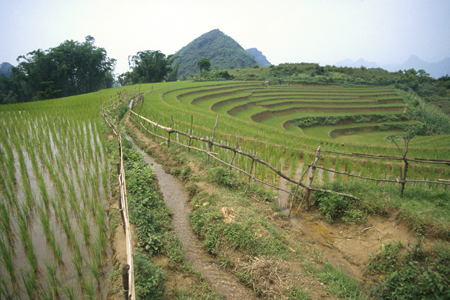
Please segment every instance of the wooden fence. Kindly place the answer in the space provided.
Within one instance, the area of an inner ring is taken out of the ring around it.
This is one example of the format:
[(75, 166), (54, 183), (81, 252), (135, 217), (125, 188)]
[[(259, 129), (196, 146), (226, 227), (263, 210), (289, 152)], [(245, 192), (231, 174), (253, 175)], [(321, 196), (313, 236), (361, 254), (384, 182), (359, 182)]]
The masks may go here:
[[(450, 160), (445, 160), (418, 158), (410, 158), (406, 156), (408, 151), (408, 143), (405, 141), (405, 150), (403, 151), (397, 146), (402, 156), (388, 156), (359, 153), (349, 153), (326, 150), (322, 150), (320, 146), (316, 149), (316, 155), (314, 160), (311, 164), (306, 164), (307, 168), (300, 177), (298, 181), (287, 176), (269, 163), (249, 153), (240, 150), (237, 142), (235, 147), (228, 146), (214, 141), (215, 130), (218, 120), (218, 115), (215, 124), (212, 130), (212, 136), (209, 138), (203, 138), (192, 135), (192, 125), (193, 119), (191, 116), (191, 127), (190, 134), (173, 128), (173, 119), (172, 117), (170, 127), (166, 127), (131, 110), (131, 114), (138, 125), (145, 132), (151, 135), (167, 142), (168, 148), (172, 143), (190, 149), (205, 153), (211, 158), (248, 176), (249, 178), (249, 184), (253, 180), (287, 193), (292, 197), (303, 199), (306, 203), (307, 208), (309, 208), (309, 196), (312, 191), (316, 191), (336, 194), (358, 200), (360, 199), (353, 195), (312, 187), (316, 169), (321, 169), (324, 171), (372, 181), (396, 183), (401, 185), (401, 197), (405, 189), (405, 184), (414, 182), (449, 185), (450, 181), (445, 179), (438, 179), (438, 181), (419, 180), (407, 179), (407, 175), (409, 162), (450, 165)], [(325, 153), (350, 156), (361, 158), (382, 159), (386, 160), (403, 161), (403, 166), (401, 169), (401, 177), (395, 180), (383, 179), (379, 179), (361, 176), (346, 172), (339, 171), (323, 167), (318, 165), (319, 160), (322, 152)], [(275, 173), (281, 178), (296, 185), (295, 192), (288, 191), (269, 183), (265, 182), (263, 178), (259, 179), (252, 175), (252, 170), (255, 163), (260, 163)], [(242, 155), (251, 159), (251, 165), (249, 173), (233, 165), (236, 154)], [(217, 147), (228, 150), (233, 152), (233, 157), (229, 163), (217, 158), (218, 154), (213, 151), (213, 147)], [(189, 139), (187, 145), (174, 140), (173, 141), (172, 134), (176, 134), (184, 136)], [(197, 140), (206, 143), (206, 150), (191, 146), (191, 140)], [(165, 131), (168, 137), (159, 135), (150, 130), (150, 125)], [(309, 170), (311, 170), (308, 182), (307, 184), (301, 183)], [(297, 195), (297, 191), (301, 186), (305, 191), (302, 196)], [(293, 200), (290, 207), (289, 216), (291, 213)], [(137, 107), (138, 102), (133, 106)]]
[[(102, 105), (102, 115), (105, 121), (111, 129), (116, 137), (117, 136), (120, 161), (117, 165), (117, 169), (119, 186), (119, 206), (121, 213), (123, 224), (123, 228), (125, 235), (126, 253), (127, 261), (122, 266), (122, 271), (123, 291), (125, 299), (136, 300), (134, 278), (134, 272), (132, 250), (131, 235), (128, 211), (127, 192), (124, 168), (123, 163), (123, 155), (122, 142), (119, 129), (118, 120), (116, 120), (116, 125), (112, 122), (110, 115), (106, 113)], [(114, 102), (108, 106), (110, 106), (118, 102)], [(120, 98), (116, 101), (120, 101)]]

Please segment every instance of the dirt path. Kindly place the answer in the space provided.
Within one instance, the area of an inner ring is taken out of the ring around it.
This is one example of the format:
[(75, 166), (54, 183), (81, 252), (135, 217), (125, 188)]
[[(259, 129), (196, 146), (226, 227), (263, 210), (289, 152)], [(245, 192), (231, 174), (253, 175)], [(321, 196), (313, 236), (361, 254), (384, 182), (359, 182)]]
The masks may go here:
[[(146, 154), (144, 158), (146, 162), (155, 166), (154, 171), (157, 176), (159, 185), (165, 201), (167, 205), (173, 212), (172, 219), (172, 223), (177, 234), (183, 244), (183, 248), (187, 258), (192, 264), (194, 269), (202, 274), (211, 285), (226, 299), (256, 299), (249, 289), (245, 288), (238, 280), (235, 276), (221, 269), (209, 255), (205, 253), (201, 246), (201, 242), (194, 233), (191, 227), (188, 216), (191, 210), (185, 205), (188, 199), (188, 194), (179, 180), (164, 171), (161, 165), (157, 163), (153, 158)], [(132, 142), (137, 149), (141, 150)], [(132, 138), (126, 137), (131, 141)]]

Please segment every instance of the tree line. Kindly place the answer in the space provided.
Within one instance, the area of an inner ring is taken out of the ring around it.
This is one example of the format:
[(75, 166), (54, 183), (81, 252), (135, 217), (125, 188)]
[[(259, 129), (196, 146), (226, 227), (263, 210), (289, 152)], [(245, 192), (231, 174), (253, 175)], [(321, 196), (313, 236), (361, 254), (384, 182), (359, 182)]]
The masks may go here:
[[(94, 45), (95, 39), (88, 35), (83, 43), (71, 40), (66, 40), (58, 46), (47, 50), (39, 49), (17, 58), (18, 63), (17, 67), (10, 67), (8, 72), (2, 72), (0, 76), (0, 104), (16, 103), (51, 99), (64, 97), (97, 91), (104, 88), (111, 88), (116, 82), (114, 71), (116, 59), (108, 57), (106, 49)], [(146, 50), (129, 57), (130, 71), (117, 76), (117, 80), (121, 85), (177, 80), (178, 65), (173, 66), (174, 55), (167, 56), (159, 51)]]

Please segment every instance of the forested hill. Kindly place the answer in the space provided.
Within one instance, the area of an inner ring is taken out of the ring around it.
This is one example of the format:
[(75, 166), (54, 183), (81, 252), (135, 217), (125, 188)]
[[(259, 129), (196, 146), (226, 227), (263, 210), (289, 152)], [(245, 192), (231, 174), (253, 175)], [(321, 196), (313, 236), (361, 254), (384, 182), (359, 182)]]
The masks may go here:
[(11, 67), (13, 67), (14, 66), (7, 62), (2, 62), (0, 66), (0, 76), (4, 76), (9, 77), (11, 76)]
[(200, 58), (205, 57), (209, 59), (211, 63), (211, 70), (220, 69), (231, 69), (252, 67), (258, 63), (254, 57), (248, 53), (234, 40), (230, 37), (226, 35), (218, 29), (215, 29), (202, 35), (191, 42), (176, 53), (174, 54), (181, 57), (176, 62), (180, 63), (178, 71), (178, 77), (188, 76), (192, 74), (200, 74), (197, 64)]
[(260, 51), (256, 48), (249, 48), (251, 49), (247, 49), (246, 51), (253, 56), (254, 56), (260, 66), (263, 67), (271, 66), (272, 64), (267, 60), (266, 56), (263, 55), (261, 51)]

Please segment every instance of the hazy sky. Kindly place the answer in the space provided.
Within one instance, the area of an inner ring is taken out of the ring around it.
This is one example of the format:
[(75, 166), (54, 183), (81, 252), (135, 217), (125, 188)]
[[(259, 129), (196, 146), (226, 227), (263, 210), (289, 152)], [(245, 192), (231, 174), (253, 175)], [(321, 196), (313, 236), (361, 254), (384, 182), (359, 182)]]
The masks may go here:
[(335, 63), (346, 58), (354, 60), (361, 58), (383, 65), (389, 63), (402, 63), (413, 54), (428, 62), (436, 62), (450, 56), (450, 0), (217, 0), (126, 0), (0, 0), (0, 10), (2, 14), (0, 21), (0, 62), (9, 62), (15, 65), (18, 56), (40, 48), (44, 50), (57, 46), (65, 40), (84, 41), (85, 36), (92, 35), (95, 39), (95, 45), (106, 49), (109, 57), (117, 59), (116, 74), (128, 71), (127, 56), (142, 50), (159, 50), (168, 55), (174, 53), (202, 34), (217, 28), (234, 39), (245, 49), (257, 47), (273, 65), (288, 62), (316, 62), (322, 65)]

